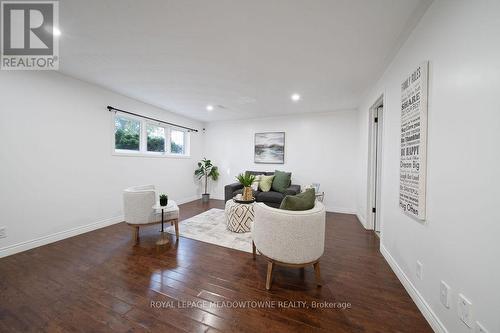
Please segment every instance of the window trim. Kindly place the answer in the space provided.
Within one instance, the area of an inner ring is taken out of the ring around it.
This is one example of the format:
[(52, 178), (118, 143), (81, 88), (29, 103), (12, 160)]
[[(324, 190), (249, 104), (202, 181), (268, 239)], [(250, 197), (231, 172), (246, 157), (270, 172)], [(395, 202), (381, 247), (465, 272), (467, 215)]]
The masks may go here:
[[(156, 122), (131, 115), (120, 113), (122, 112), (111, 112), (111, 148), (113, 156), (136, 157), (168, 158), (184, 159), (191, 158), (190, 149), (190, 133), (186, 131), (180, 131), (184, 133), (184, 154), (170, 153), (171, 131), (173, 129), (179, 131), (176, 127), (166, 125)], [(120, 149), (115, 149), (115, 133), (116, 129), (115, 124), (115, 119), (117, 116), (137, 121), (140, 123), (140, 134), (139, 151)], [(165, 130), (165, 152), (153, 152), (147, 151), (147, 125), (151, 125), (164, 128)]]

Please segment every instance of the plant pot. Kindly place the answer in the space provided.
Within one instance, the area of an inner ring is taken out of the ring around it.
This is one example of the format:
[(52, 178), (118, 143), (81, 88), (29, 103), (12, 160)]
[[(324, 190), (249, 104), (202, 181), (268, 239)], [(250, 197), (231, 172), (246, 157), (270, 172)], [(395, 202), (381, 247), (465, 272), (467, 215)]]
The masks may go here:
[(210, 194), (206, 193), (204, 194), (202, 194), (202, 198), (201, 199), (203, 203), (208, 203), (210, 198)]
[(166, 199), (160, 199), (160, 206), (167, 206), (168, 204), (168, 198)]
[(252, 188), (250, 187), (244, 187), (243, 189), (242, 198), (243, 200), (248, 201), (252, 200), (253, 198)]

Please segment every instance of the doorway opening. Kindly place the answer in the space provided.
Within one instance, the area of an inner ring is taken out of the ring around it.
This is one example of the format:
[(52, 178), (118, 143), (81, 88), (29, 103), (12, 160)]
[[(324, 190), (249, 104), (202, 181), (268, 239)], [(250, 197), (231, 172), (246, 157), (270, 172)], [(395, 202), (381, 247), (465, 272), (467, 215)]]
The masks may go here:
[(381, 189), (382, 151), (382, 140), (384, 113), (383, 95), (381, 95), (369, 110), (369, 154), (368, 159), (369, 163), (368, 178), (368, 217), (368, 228), (374, 230), (379, 237), (382, 230), (382, 222), (380, 218)]

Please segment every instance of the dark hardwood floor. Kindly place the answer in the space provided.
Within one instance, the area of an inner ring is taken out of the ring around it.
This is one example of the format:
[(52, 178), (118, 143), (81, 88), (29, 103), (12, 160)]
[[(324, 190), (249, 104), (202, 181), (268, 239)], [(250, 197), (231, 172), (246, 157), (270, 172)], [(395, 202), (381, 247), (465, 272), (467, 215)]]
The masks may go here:
[[(327, 217), (325, 254), (321, 261), (323, 288), (316, 288), (313, 267), (304, 270), (276, 267), (271, 291), (265, 291), (266, 261), (260, 257), (254, 262), (251, 254), (212, 245), (181, 237), (178, 243), (170, 236), (172, 244), (159, 249), (155, 244), (159, 236), (157, 225), (141, 229), (141, 242), (134, 247), (131, 229), (124, 223), (118, 224), (4, 258), (0, 259), (0, 332), (127, 332), (131, 331), (186, 332), (218, 331), (231, 332), (302, 332), (319, 331), (342, 332), (433, 332), (379, 252), (379, 239), (373, 232), (365, 231), (353, 215), (328, 213)], [(204, 205), (198, 201), (180, 205), (181, 220), (198, 214), (210, 208), (223, 208), (223, 201), (214, 200)], [(346, 308), (324, 308), (284, 307), (288, 301), (302, 301), (309, 306), (316, 302), (329, 302)], [(248, 308), (232, 308), (233, 301), (268, 301), (268, 308), (255, 308), (255, 303), (247, 302)]]

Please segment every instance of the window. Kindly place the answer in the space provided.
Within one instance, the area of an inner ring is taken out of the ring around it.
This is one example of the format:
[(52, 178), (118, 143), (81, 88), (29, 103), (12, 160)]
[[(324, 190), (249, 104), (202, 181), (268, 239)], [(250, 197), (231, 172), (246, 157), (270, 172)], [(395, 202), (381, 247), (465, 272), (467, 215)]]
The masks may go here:
[(171, 153), (174, 154), (182, 154), (182, 156), (185, 152), (185, 139), (184, 141), (185, 133), (184, 131), (171, 130), (170, 137), (170, 141)]
[(165, 151), (165, 128), (148, 124), (147, 127), (147, 151), (150, 152), (160, 152), (164, 153)]
[(128, 118), (121, 116), (115, 116), (115, 150), (140, 151), (140, 141), (141, 123), (134, 119)]
[(125, 116), (117, 112), (113, 118), (114, 133), (113, 144), (113, 150), (116, 155), (126, 155), (158, 157), (166, 156), (189, 157), (189, 149), (190, 133), (160, 123), (152, 122), (148, 120), (131, 116)]

